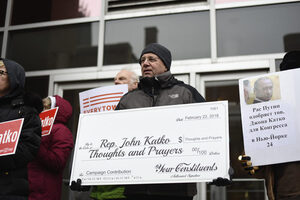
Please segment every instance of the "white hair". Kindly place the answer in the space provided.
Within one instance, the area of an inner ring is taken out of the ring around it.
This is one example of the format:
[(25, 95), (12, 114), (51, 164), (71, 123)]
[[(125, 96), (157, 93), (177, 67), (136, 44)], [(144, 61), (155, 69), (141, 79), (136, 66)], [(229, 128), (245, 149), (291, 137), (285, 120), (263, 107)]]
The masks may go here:
[(137, 74), (132, 70), (127, 68), (124, 68), (119, 71), (126, 71), (131, 72), (131, 80), (130, 78), (131, 83), (139, 82), (139, 78)]

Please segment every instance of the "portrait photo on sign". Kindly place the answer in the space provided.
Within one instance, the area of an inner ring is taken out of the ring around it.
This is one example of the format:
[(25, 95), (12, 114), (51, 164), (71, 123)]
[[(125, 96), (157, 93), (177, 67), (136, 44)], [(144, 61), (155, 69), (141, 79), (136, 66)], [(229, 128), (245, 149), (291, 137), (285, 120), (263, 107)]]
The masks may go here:
[(249, 104), (253, 104), (275, 100), (281, 99), (280, 89), (280, 85), (279, 76), (277, 75), (272, 75), (270, 76), (266, 76), (253, 79), (245, 80), (243, 81), (243, 85), (244, 99), (245, 103), (249, 105)]

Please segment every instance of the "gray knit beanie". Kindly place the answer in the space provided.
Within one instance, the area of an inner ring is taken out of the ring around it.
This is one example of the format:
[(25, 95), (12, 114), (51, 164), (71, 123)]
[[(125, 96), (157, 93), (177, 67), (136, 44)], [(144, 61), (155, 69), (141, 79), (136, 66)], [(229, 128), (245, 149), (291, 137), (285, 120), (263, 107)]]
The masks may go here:
[(171, 53), (167, 48), (157, 43), (152, 43), (148, 45), (147, 45), (142, 52), (140, 56), (139, 62), (141, 65), (141, 58), (144, 54), (148, 53), (152, 53), (158, 56), (162, 61), (166, 67), (168, 72), (170, 70), (172, 58)]

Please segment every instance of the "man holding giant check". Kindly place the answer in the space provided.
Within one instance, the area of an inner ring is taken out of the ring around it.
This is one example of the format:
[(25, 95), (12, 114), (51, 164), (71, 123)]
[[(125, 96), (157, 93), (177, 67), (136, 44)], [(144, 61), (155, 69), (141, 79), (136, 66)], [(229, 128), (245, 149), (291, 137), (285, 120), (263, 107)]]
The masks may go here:
[[(227, 102), (196, 104), (189, 104), (204, 102), (204, 98), (198, 93), (196, 89), (178, 80), (170, 73), (171, 59), (171, 54), (167, 47), (154, 43), (147, 46), (142, 52), (139, 60), (142, 74), (138, 89), (132, 91), (123, 96), (115, 110), (120, 110), (136, 108), (144, 108), (139, 109), (105, 113), (96, 116), (88, 115), (81, 116), (78, 133), (80, 133), (82, 127), (91, 127), (95, 124), (101, 129), (101, 124), (106, 124), (101, 133), (106, 132), (101, 138), (96, 138), (92, 141), (81, 141), (80, 145), (76, 147), (71, 180), (81, 178), (83, 185), (101, 184), (106, 185), (125, 185), (125, 195), (128, 199), (181, 200), (191, 200), (197, 192), (195, 182), (214, 182), (218, 185), (228, 183), (229, 158), (228, 139), (228, 110)], [(92, 168), (96, 159), (99, 164), (97, 170), (86, 170), (87, 166)], [(80, 162), (81, 167), (76, 166), (78, 157), (85, 157), (86, 163)], [(98, 160), (108, 163), (100, 166)], [(177, 183), (175, 184), (161, 184), (163, 183)], [(91, 132), (96, 129), (90, 128)], [(153, 107), (147, 109), (143, 107)]]

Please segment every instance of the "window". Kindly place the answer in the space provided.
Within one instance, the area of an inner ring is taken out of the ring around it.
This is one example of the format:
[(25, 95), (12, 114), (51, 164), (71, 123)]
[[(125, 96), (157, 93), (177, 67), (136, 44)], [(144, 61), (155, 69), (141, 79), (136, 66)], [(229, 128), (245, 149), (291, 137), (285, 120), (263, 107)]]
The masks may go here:
[[(219, 81), (205, 81), (205, 97), (208, 102), (213, 101), (228, 100), (229, 118), (230, 156), (230, 166), (234, 169), (234, 173), (233, 178), (241, 181), (235, 181), (231, 186), (227, 187), (219, 187), (212, 185), (208, 185), (207, 196), (207, 200), (224, 199), (238, 200), (243, 199), (249, 199), (264, 200), (264, 182), (261, 180), (255, 179), (246, 173), (241, 164), (238, 160), (238, 156), (242, 154), (243, 150), (243, 140), (241, 119), (239, 97), (239, 89), (238, 80), (221, 80)], [(251, 178), (253, 179), (244, 179), (246, 178)]]
[(168, 15), (138, 18), (108, 21), (106, 22), (104, 56), (104, 65), (112, 64), (133, 63), (137, 62), (141, 52), (145, 45), (153, 42), (157, 42), (169, 48), (172, 53), (173, 60), (200, 58), (206, 58), (210, 57), (210, 39), (209, 16), (209, 12), (195, 12), (191, 13), (187, 13)]
[(25, 90), (28, 91), (32, 92), (39, 95), (42, 98), (44, 98), (48, 96), (49, 78), (49, 76), (41, 76), (37, 77), (26, 77), (25, 86)]
[(296, 3), (282, 4), (264, 6), (260, 6), (241, 8), (217, 10), (217, 33), (218, 55), (219, 57), (258, 54), (279, 53), (296, 49), (300, 49), (300, 21), (298, 20), (300, 17), (300, 2)]
[(5, 19), (7, 4), (7, 0), (0, 0), (0, 27), (3, 27), (5, 24)]
[(242, 181), (234, 181), (234, 182), (231, 186), (225, 187), (219, 187), (212, 185), (209, 186), (207, 192), (207, 200), (216, 200), (220, 199), (235, 200), (265, 200), (264, 180), (245, 179)]
[(243, 152), (243, 142), (242, 127), (241, 122), (240, 107), (239, 88), (237, 80), (227, 80), (225, 81), (208, 81), (204, 84), (206, 85), (205, 90), (205, 94), (206, 101), (213, 101), (228, 100), (229, 118), (229, 124), (230, 146), (230, 153), (231, 165), (235, 171), (234, 178), (247, 177), (245, 173), (240, 165), (239, 161), (237, 159), (239, 155)]
[(131, 9), (145, 8), (149, 7), (154, 8), (152, 7), (156, 6), (175, 5), (191, 3), (198, 2), (206, 2), (206, 0), (138, 0), (140, 1), (132, 0), (108, 0), (108, 12), (115, 11), (119, 11)]
[(49, 21), (65, 19), (85, 17), (92, 17), (100, 15), (101, 7), (101, 1), (97, 0), (63, 0), (65, 1), (57, 0), (28, 0), (24, 1), (14, 1), (13, 5), (12, 14), (11, 25), (15, 25), (31, 23)]
[(241, 2), (247, 2), (248, 1), (248, 2), (252, 0), (216, 0), (215, 1), (216, 4), (224, 3), (228, 3)]
[(23, 65), (26, 71), (49, 69), (55, 69), (79, 67), (92, 66), (97, 66), (97, 56), (99, 23), (94, 23), (87, 23), (72, 25), (42, 28), (21, 30), (13, 31), (9, 32), (9, 36), (7, 53), (7, 57), (20, 63)]

